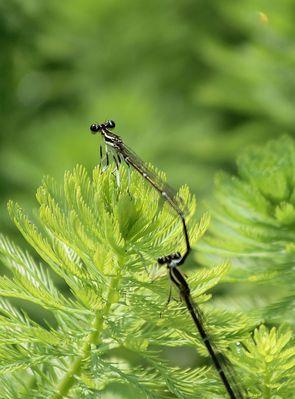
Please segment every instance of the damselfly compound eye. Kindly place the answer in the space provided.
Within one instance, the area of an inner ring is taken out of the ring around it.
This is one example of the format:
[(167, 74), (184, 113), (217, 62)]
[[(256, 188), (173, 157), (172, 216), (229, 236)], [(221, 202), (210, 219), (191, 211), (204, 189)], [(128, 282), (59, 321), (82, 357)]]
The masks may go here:
[(104, 124), (108, 127), (106, 128), (112, 128), (110, 129), (115, 128), (115, 122), (113, 120), (109, 120)]
[(95, 133), (99, 131), (100, 129), (100, 125), (99, 125), (95, 123), (90, 126), (90, 131), (93, 133)]

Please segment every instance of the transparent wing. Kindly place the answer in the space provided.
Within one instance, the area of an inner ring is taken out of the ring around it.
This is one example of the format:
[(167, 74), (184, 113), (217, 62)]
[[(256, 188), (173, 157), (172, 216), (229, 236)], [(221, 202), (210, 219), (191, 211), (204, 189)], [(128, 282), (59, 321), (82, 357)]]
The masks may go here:
[(176, 212), (180, 214), (186, 214), (187, 212), (186, 206), (183, 199), (177, 194), (177, 191), (170, 186), (154, 171), (143, 161), (142, 161), (138, 155), (129, 148), (122, 142), (114, 148), (123, 158), (126, 163), (130, 165), (135, 169), (158, 191), (160, 195), (167, 199)]

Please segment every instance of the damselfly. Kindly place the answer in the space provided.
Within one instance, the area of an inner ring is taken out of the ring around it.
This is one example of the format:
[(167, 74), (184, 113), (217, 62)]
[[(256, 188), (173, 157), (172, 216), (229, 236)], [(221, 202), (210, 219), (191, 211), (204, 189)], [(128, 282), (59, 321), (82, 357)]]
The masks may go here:
[[(204, 343), (230, 399), (243, 399), (242, 395), (239, 391), (237, 387), (233, 388), (229, 381), (227, 374), (231, 374), (225, 372), (225, 367), (221, 362), (214, 349), (205, 330), (201, 317), (201, 313), (191, 299), (190, 289), (186, 280), (177, 267), (182, 265), (190, 252), (191, 248), (183, 209), (183, 205), (175, 190), (169, 186), (155, 173), (130, 149), (126, 146), (121, 137), (115, 134), (111, 131), (115, 126), (115, 121), (109, 120), (100, 124), (95, 123), (90, 126), (91, 133), (101, 132), (106, 145), (106, 150), (109, 146), (114, 150), (117, 157), (115, 161), (117, 165), (123, 160), (127, 165), (132, 167), (146, 179), (170, 205), (177, 213), (182, 223), (186, 246), (186, 252), (182, 255), (178, 252), (159, 258), (157, 262), (161, 265), (167, 264), (169, 275), (171, 280), (178, 289), (185, 304)], [(106, 160), (108, 166), (109, 160), (108, 153), (106, 152)], [(102, 158), (102, 147), (99, 152)]]
[[(131, 149), (126, 146), (121, 137), (113, 133), (110, 129), (115, 128), (115, 121), (109, 120), (100, 124), (95, 123), (90, 126), (90, 129), (93, 134), (100, 132), (106, 145), (106, 150), (109, 146), (114, 150), (117, 156), (115, 159), (116, 164), (120, 163), (123, 160), (127, 165), (132, 167), (157, 190), (159, 194), (163, 197), (176, 212), (181, 220), (183, 229), (186, 247), (185, 253), (181, 256), (178, 251), (177, 253), (159, 258), (158, 261), (166, 264), (166, 259), (173, 257), (175, 265), (179, 266), (184, 263), (185, 260), (189, 254), (191, 249), (187, 227), (181, 198), (177, 195), (176, 191), (167, 184), (140, 159)], [(106, 152), (107, 163), (109, 162), (108, 153)], [(102, 148), (101, 150), (101, 156), (102, 154)]]
[(191, 316), (204, 344), (205, 345), (215, 367), (230, 399), (247, 399), (241, 392), (233, 376), (234, 374), (228, 361), (225, 357), (219, 357), (212, 344), (207, 333), (204, 325), (201, 311), (193, 301), (191, 295), (189, 286), (185, 278), (178, 268), (176, 262), (175, 256), (170, 256), (158, 263), (162, 264), (167, 264), (168, 273), (171, 280), (178, 289), (181, 296)]

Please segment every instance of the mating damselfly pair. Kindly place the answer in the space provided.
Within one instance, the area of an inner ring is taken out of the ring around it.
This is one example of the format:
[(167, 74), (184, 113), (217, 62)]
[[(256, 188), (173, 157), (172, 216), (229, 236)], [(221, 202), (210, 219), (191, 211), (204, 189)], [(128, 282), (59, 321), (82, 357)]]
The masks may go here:
[[(115, 121), (109, 120), (100, 124), (95, 123), (90, 126), (91, 133), (101, 133), (106, 147), (106, 164), (109, 165), (109, 156), (108, 149), (112, 149), (114, 161), (117, 168), (120, 163), (124, 162), (129, 168), (131, 167), (135, 170), (155, 189), (177, 214), (182, 224), (186, 250), (182, 255), (179, 251), (158, 258), (158, 264), (167, 266), (169, 277), (178, 290), (189, 312), (205, 346), (211, 358), (213, 364), (219, 376), (230, 399), (245, 399), (246, 397), (240, 390), (236, 382), (233, 377), (233, 373), (228, 361), (223, 361), (224, 357), (220, 357), (214, 347), (204, 325), (201, 312), (197, 305), (192, 300), (190, 289), (186, 279), (179, 269), (186, 259), (190, 252), (191, 248), (188, 230), (185, 218), (185, 212), (181, 198), (178, 197), (176, 191), (167, 184), (154, 172), (129, 148), (125, 144), (121, 138), (112, 131), (115, 127)], [(100, 146), (100, 155), (102, 158), (102, 146)]]

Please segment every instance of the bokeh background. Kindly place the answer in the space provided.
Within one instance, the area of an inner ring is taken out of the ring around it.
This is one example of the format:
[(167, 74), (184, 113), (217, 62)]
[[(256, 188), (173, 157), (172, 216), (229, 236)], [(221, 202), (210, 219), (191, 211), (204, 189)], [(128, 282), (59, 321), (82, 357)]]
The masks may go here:
[(235, 159), (247, 147), (254, 144), (262, 144), (285, 133), (295, 136), (295, 0), (151, 0), (147, 1), (121, 0), (0, 0), (0, 231), (18, 240), (19, 236), (7, 215), (6, 206), (8, 199), (16, 200), (29, 209), (35, 207), (35, 192), (44, 174), (49, 174), (61, 181), (65, 170), (81, 163), (91, 170), (98, 161), (98, 139), (89, 133), (89, 124), (113, 118), (117, 124), (116, 132), (144, 159), (166, 172), (171, 185), (177, 187), (187, 182), (200, 202), (209, 203), (214, 193), (214, 174), (221, 169), (235, 173)]
[(200, 200), (209, 200), (213, 189), (213, 176), (218, 169), (234, 170), (236, 156), (247, 146), (254, 143), (262, 143), (283, 133), (295, 134), (295, 114), (294, 110), (295, 90), (295, 3), (291, 0), (225, 0), (200, 1), (152, 0), (147, 2), (111, 0), (104, 1), (88, 0), (59, 1), (19, 0), (0, 0), (0, 31), (1, 35), (0, 78), (0, 187), (1, 231), (13, 234), (13, 228), (7, 216), (6, 205), (8, 198), (15, 199), (27, 206), (32, 206), (35, 190), (45, 173), (61, 179), (65, 170), (80, 162), (91, 169), (98, 161), (98, 139), (89, 134), (89, 123), (111, 118), (117, 121), (117, 131), (137, 153), (167, 173), (169, 182), (176, 187), (187, 182)]

